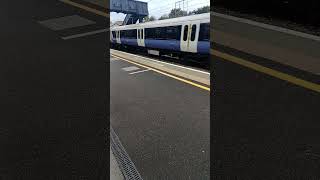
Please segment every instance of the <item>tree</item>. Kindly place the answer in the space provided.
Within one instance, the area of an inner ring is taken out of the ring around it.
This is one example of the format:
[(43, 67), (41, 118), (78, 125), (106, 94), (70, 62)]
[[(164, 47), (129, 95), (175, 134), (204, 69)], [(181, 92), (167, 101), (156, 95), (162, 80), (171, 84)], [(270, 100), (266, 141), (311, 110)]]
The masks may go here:
[(176, 9), (172, 9), (170, 13), (168, 15), (166, 14), (162, 15), (159, 19), (160, 20), (174, 18), (183, 16), (187, 16), (188, 15), (187, 11), (184, 11), (179, 8), (174, 8)]
[(148, 17), (150, 16), (148, 16), (144, 18), (143, 17), (143, 22), (155, 21), (157, 19), (153, 16)]
[(173, 8), (169, 14), (169, 18), (174, 18), (178, 17), (185, 16), (188, 14), (187, 11), (184, 11), (179, 8), (175, 8), (174, 10)]
[(149, 21), (155, 21), (157, 19), (153, 16), (152, 15), (149, 19)]
[(199, 8), (190, 12), (189, 11), (189, 15), (195, 14), (199, 14), (206, 13), (210, 12), (210, 6), (206, 6)]
[(160, 20), (169, 19), (169, 16), (166, 14), (162, 15), (159, 19)]

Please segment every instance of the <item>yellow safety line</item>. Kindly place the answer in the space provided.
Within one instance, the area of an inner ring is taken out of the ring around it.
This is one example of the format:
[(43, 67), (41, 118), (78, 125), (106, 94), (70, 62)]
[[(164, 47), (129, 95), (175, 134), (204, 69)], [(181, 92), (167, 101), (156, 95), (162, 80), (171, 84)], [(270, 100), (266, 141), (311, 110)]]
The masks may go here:
[(279, 71), (274, 70), (270, 68), (265, 67), (255, 63), (250, 62), (241, 58), (237, 57), (224, 53), (218, 51), (213, 49), (210, 49), (210, 53), (213, 55), (223, 58), (225, 60), (230, 61), (237, 64), (241, 65), (259, 72), (261, 72), (277, 78), (305, 88), (315, 91), (319, 93), (320, 91), (320, 85), (315, 83), (314, 83), (295, 77), (288, 74), (283, 73)]
[(65, 3), (79, 8), (85, 10), (96, 14), (101, 16), (108, 17), (109, 17), (109, 14), (105, 12), (100, 11), (93, 8), (88, 7), (84, 5), (74, 2), (73, 2), (69, 0), (60, 0), (60, 1)]
[(172, 78), (183, 82), (197, 87), (205, 90), (210, 91), (210, 88), (196, 83), (192, 82), (188, 80), (184, 79), (178, 77), (164, 72), (150, 67), (148, 66), (143, 65), (139, 63), (134, 62), (130, 60), (120, 57), (116, 55), (111, 55), (120, 59), (136, 65), (149, 69), (156, 72)]

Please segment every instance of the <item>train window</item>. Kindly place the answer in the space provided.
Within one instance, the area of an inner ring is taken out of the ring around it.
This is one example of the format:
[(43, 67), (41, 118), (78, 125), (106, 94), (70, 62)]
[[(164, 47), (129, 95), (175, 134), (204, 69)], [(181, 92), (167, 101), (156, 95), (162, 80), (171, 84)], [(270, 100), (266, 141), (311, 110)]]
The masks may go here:
[[(180, 40), (181, 30), (181, 26), (167, 26), (169, 27), (164, 27), (150, 28), (146, 28), (144, 32), (143, 31), (143, 29), (141, 30), (142, 34), (142, 38), (149, 39), (159, 39), (157, 40), (166, 39), (166, 40), (171, 39)], [(146, 33), (145, 34), (145, 36), (143, 38), (143, 33)]]
[(137, 29), (130, 30), (132, 31), (132, 36), (131, 36), (133, 39), (137, 39)]
[(168, 36), (167, 31), (168, 27), (161, 27), (160, 30), (160, 34), (161, 32), (160, 37), (162, 39), (168, 39)]
[(125, 38), (126, 36), (125, 35), (125, 31), (120, 31), (120, 36), (121, 38)]
[(160, 39), (165, 39), (165, 28), (163, 27), (159, 27), (155, 28), (155, 39), (162, 40)]
[(145, 31), (145, 39), (155, 39), (155, 28), (146, 28)]
[(116, 32), (114, 31), (112, 31), (112, 36), (115, 40), (116, 36)]
[(210, 24), (208, 23), (204, 23), (200, 24), (199, 40), (200, 41), (209, 41), (210, 35)]
[(134, 30), (130, 30), (130, 38), (134, 38), (133, 39), (137, 38), (137, 31)]
[(188, 32), (188, 25), (185, 25), (184, 27), (184, 31), (183, 40), (186, 41), (187, 40)]
[(137, 37), (137, 30), (135, 29), (131, 30), (125, 30), (123, 34), (125, 35), (123, 37), (121, 34), (121, 37), (131, 39), (136, 39)]
[(144, 39), (144, 31), (145, 30), (141, 29), (141, 39)]
[(192, 25), (191, 37), (191, 41), (194, 41), (195, 40), (196, 30), (196, 25), (194, 25), (196, 24)]
[(173, 39), (178, 40), (180, 39), (181, 31), (181, 26), (171, 26), (166, 28), (166, 33), (167, 39)]
[(138, 31), (138, 39), (140, 39), (140, 30), (138, 29), (137, 33)]
[(180, 25), (175, 27), (178, 29), (176, 29), (177, 33), (176, 40), (179, 40), (180, 42), (181, 34), (181, 30), (182, 26)]

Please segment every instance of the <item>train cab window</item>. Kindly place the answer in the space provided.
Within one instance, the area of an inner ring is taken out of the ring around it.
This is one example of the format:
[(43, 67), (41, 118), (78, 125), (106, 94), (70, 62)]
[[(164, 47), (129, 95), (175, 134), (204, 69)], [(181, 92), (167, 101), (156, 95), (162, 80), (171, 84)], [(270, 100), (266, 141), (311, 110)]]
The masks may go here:
[(196, 25), (194, 25), (196, 24), (192, 25), (191, 37), (191, 41), (194, 41), (195, 40), (196, 32)]
[(210, 35), (210, 24), (208, 23), (204, 23), (200, 24), (199, 39), (199, 41), (209, 41)]
[(187, 40), (188, 32), (188, 25), (185, 25), (184, 28), (183, 40), (186, 41)]
[(115, 40), (116, 36), (116, 32), (114, 31), (112, 31), (112, 36)]

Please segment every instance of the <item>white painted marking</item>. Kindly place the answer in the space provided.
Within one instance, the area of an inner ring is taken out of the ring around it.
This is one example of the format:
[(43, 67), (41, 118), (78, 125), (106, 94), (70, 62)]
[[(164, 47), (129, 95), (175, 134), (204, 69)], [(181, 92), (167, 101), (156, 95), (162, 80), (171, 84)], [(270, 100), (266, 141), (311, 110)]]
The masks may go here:
[[(159, 63), (165, 64), (168, 65), (177, 67), (190, 70), (192, 71), (199, 72), (201, 73), (210, 75), (210, 72), (207, 72), (191, 68), (187, 67), (174, 64), (169, 63), (156, 60), (145, 57), (139, 56), (137, 55), (124, 52), (121, 51), (121, 53), (128, 54), (128, 55), (137, 57), (152, 61)], [(156, 65), (162, 66), (164, 65), (158, 64)]]
[(159, 56), (160, 52), (156, 50), (148, 50), (149, 55), (150, 54)]
[(115, 61), (119, 60), (116, 58), (110, 58), (110, 62)]
[(146, 69), (146, 70), (137, 71), (135, 72), (129, 73), (130, 75), (144, 72), (150, 71), (150, 69)]
[(122, 68), (122, 70), (127, 71), (125, 72), (137, 70), (141, 69), (135, 66), (131, 66), (129, 67)]
[(56, 18), (40, 21), (39, 23), (48, 28), (55, 31), (61, 30), (78, 27), (84, 26), (92, 24), (95, 24), (96, 22), (90, 20), (82, 17), (78, 15), (70, 15), (72, 16), (67, 16)]
[(320, 36), (318, 36), (301, 32), (292, 30), (290, 29), (280, 27), (263, 23), (258, 22), (251, 20), (246, 19), (232, 16), (214, 12), (211, 12), (211, 15), (227, 19), (232, 20), (238, 22), (244, 23), (256, 26), (263, 28), (280, 32), (285, 33), (292, 35), (309, 39), (317, 41), (320, 41)]
[(63, 40), (65, 40), (77, 38), (87, 36), (96, 34), (100, 33), (107, 32), (107, 29), (100, 29), (102, 30), (98, 30), (84, 33), (72, 35), (70, 36), (62, 37)]

